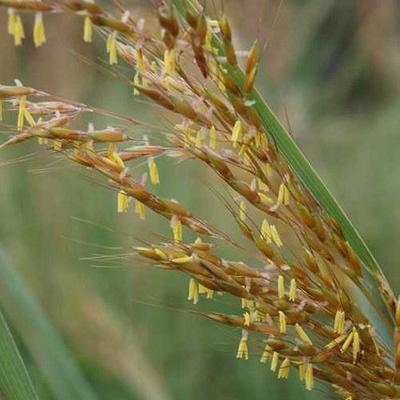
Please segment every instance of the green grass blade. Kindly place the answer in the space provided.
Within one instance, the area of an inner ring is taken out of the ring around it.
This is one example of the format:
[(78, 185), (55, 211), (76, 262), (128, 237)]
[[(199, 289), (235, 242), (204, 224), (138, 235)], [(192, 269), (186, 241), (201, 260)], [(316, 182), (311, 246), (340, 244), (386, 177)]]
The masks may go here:
[[(46, 316), (42, 308), (32, 294), (29, 288), (13, 266), (4, 251), (0, 247), (0, 304), (12, 321), (23, 341), (38, 365), (56, 399), (65, 400), (95, 400), (97, 396), (82, 374), (53, 326)], [(10, 397), (10, 400), (27, 398), (29, 397)], [(4, 361), (0, 359), (0, 366)]]
[(31, 381), (30, 377), (5, 319), (1, 311), (0, 312), (0, 398), (6, 400), (34, 400), (38, 398)]

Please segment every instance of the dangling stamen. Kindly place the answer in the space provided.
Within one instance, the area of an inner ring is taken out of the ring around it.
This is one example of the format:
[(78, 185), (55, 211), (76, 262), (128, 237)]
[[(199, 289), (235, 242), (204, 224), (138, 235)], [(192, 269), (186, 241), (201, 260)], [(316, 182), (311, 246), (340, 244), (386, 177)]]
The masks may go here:
[(89, 43), (93, 42), (92, 41), (93, 35), (93, 24), (91, 19), (89, 16), (85, 16), (84, 21), (83, 38), (84, 42)]
[(43, 21), (43, 16), (42, 12), (37, 12), (35, 15), (35, 19), (33, 32), (33, 36), (35, 47), (39, 47), (43, 45), (46, 41), (46, 39)]

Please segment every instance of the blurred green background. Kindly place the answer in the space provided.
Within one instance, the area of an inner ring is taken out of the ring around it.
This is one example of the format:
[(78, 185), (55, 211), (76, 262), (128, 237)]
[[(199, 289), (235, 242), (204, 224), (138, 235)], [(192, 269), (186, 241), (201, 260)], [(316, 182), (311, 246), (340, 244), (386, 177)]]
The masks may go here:
[[(97, 185), (87, 173), (66, 163), (55, 162), (34, 144), (0, 150), (0, 245), (13, 263), (0, 277), (0, 303), (10, 322), (41, 399), (141, 399), (156, 400), (208, 398), (226, 400), (252, 399), (325, 398), (330, 395), (323, 387), (307, 394), (294, 376), (288, 382), (277, 380), (254, 354), (248, 362), (234, 360), (240, 333), (189, 314), (186, 299), (187, 279), (179, 274), (165, 272), (123, 259), (109, 264), (111, 268), (97, 268), (97, 261), (83, 259), (95, 255), (125, 253), (136, 237), (159, 240), (158, 234), (168, 234), (168, 224), (152, 214), (143, 224), (131, 213), (122, 217), (117, 215), (115, 194)], [(237, 49), (247, 50), (255, 37), (268, 42), (258, 77), (258, 86), (294, 136), (321, 176), (348, 213), (379, 260), (395, 290), (399, 290), (400, 230), (400, 8), (398, 0), (326, 0), (314, 1), (224, 0), (224, 10), (231, 17)], [(16, 77), (26, 84), (60, 96), (145, 119), (149, 108), (133, 100), (129, 88), (94, 66), (107, 59), (101, 39), (90, 45), (83, 44), (81, 20), (71, 16), (53, 15), (44, 17), (49, 44), (39, 49), (33, 49), (31, 37), (32, 16), (23, 15), (28, 38), (22, 48), (14, 48), (11, 38), (6, 35), (6, 10), (0, 8), (0, 83), (11, 84)], [(207, 188), (206, 182), (218, 183), (190, 162), (184, 169), (170, 160), (160, 160), (161, 185), (157, 190), (160, 195), (178, 198), (183, 204), (225, 227), (230, 224), (220, 212), (221, 205)], [(29, 290), (55, 329), (51, 340), (41, 333), (52, 330), (46, 321), (35, 319), (39, 310), (23, 308), (32, 301), (19, 295)], [(151, 2), (130, 0), (128, 4), (133, 13), (152, 20)], [(25, 162), (7, 162), (32, 153), (35, 159)], [(220, 1), (209, 1), (208, 9), (221, 8)], [(96, 126), (104, 127), (106, 120), (96, 119)], [(215, 300), (214, 309), (227, 300)]]

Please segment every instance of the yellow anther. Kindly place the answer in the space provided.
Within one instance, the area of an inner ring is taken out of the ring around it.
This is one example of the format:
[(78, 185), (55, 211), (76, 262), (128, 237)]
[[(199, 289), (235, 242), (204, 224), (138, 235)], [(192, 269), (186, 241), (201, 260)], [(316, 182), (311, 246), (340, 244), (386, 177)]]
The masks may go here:
[(300, 381), (303, 381), (305, 378), (305, 369), (306, 371), (305, 364), (303, 363), (301, 363), (298, 368), (299, 373), (299, 377)]
[(117, 152), (115, 148), (114, 144), (111, 143), (108, 147), (107, 156), (110, 160), (114, 162), (115, 164), (121, 168), (125, 168), (125, 165), (123, 161)]
[[(212, 299), (213, 295), (213, 290), (210, 289), (200, 284), (199, 285), (199, 294), (204, 294), (208, 295), (205, 297), (208, 299)], [(191, 256), (190, 259), (192, 260)]]
[(334, 332), (340, 334), (341, 334), (344, 332), (345, 326), (345, 312), (342, 310), (337, 310), (335, 317), (334, 324)]
[(272, 243), (271, 236), (271, 229), (269, 224), (265, 218), (262, 223), (261, 230), (261, 234), (263, 238), (263, 239), (267, 241), (267, 243)]
[(360, 351), (360, 339), (359, 334), (356, 328), (353, 328), (354, 335), (353, 336), (353, 346), (352, 350), (353, 356), (353, 364), (355, 364), (357, 360), (358, 355)]
[(262, 192), (257, 192), (258, 196), (259, 196), (262, 203), (269, 204), (273, 203), (273, 200), (268, 196), (264, 193)]
[(272, 355), (272, 348), (267, 344), (265, 347), (260, 359), (260, 362), (265, 364), (270, 356)]
[(173, 232), (174, 240), (175, 242), (179, 242), (182, 241), (182, 226), (181, 222), (178, 218), (174, 216), (171, 220), (171, 227)]
[(279, 311), (279, 329), (280, 333), (286, 333), (286, 318), (285, 314), (281, 311)]
[(195, 144), (196, 147), (201, 148), (203, 144), (203, 142), (202, 131), (198, 130), (200, 131), (197, 131), (196, 135)]
[(22, 44), (23, 39), (25, 38), (25, 34), (23, 25), (21, 17), (18, 15), (16, 15), (15, 18), (14, 28), (13, 32), (14, 30), (13, 36), (14, 34), (14, 42), (15, 46), (21, 46)]
[(337, 345), (341, 344), (347, 338), (347, 334), (346, 336), (345, 334), (340, 336), (328, 343), (325, 347), (326, 348), (329, 350), (330, 350), (334, 349)]
[(54, 140), (53, 143), (53, 150), (56, 151), (61, 151), (62, 149), (62, 141), (58, 140)]
[(85, 16), (84, 21), (83, 38), (84, 42), (89, 43), (91, 43), (93, 38), (93, 24), (91, 19), (89, 16)]
[(158, 169), (156, 164), (153, 158), (151, 157), (149, 158), (148, 159), (148, 164), (149, 170), (150, 180), (152, 184), (158, 184), (160, 183)]
[(247, 334), (242, 336), (239, 344), (237, 354), (235, 358), (248, 360), (249, 356), (247, 341)]
[(240, 142), (242, 135), (242, 125), (240, 121), (238, 119), (235, 124), (232, 131), (231, 140), (233, 142), (233, 146), (236, 147), (238, 143), (239, 142)]
[(143, 203), (137, 200), (135, 200), (135, 213), (138, 214), (140, 219), (143, 220), (145, 219), (145, 207)]
[(17, 121), (17, 130), (21, 131), (23, 128), (24, 122), (25, 118), (32, 127), (35, 123), (35, 122), (32, 116), (26, 108), (26, 96), (21, 96), (19, 100), (18, 120)]
[(275, 225), (271, 225), (270, 227), (272, 240), (273, 240), (275, 244), (279, 247), (282, 247), (283, 244), (276, 228)]
[(281, 275), (279, 275), (277, 284), (278, 290), (278, 296), (279, 298), (283, 298), (285, 295), (284, 277)]
[(244, 200), (241, 200), (240, 204), (239, 205), (239, 216), (241, 221), (245, 222), (246, 220), (246, 215), (247, 217), (246, 210), (246, 204)]
[(281, 183), (278, 194), (277, 204), (280, 205), (280, 204), (287, 205), (289, 204), (290, 197), (290, 193), (285, 184), (286, 183)]
[(313, 371), (313, 366), (311, 362), (308, 362), (305, 373), (305, 385), (306, 389), (310, 391), (312, 390), (314, 386)]
[(258, 187), (260, 191), (269, 192), (269, 188), (268, 188), (267, 184), (264, 183), (262, 179), (258, 178), (257, 179)]
[(106, 43), (106, 48), (107, 52), (109, 55), (109, 64), (111, 65), (116, 64), (118, 63), (117, 50), (117, 31), (111, 32), (108, 36)]
[(46, 41), (46, 39), (43, 21), (43, 13), (39, 12), (35, 14), (35, 19), (33, 31), (33, 36), (35, 47), (39, 47), (43, 45)]
[(193, 304), (197, 304), (199, 296), (198, 287), (198, 285), (196, 281), (195, 281), (192, 277), (189, 282), (188, 299), (189, 301), (193, 301)]
[(278, 372), (278, 379), (287, 379), (289, 375), (290, 369), (290, 362), (289, 358), (285, 358), (282, 363)]
[(216, 149), (217, 145), (217, 132), (215, 127), (213, 126), (212, 126), (209, 131), (209, 144), (210, 148), (215, 149)]
[(0, 121), (3, 121), (3, 102), (0, 98)]
[(302, 341), (306, 344), (312, 345), (313, 344), (311, 340), (302, 327), (297, 323), (296, 322), (295, 328), (298, 335)]
[(250, 313), (247, 312), (243, 314), (244, 320), (243, 325), (246, 326), (250, 326), (251, 320), (251, 318)]
[(212, 52), (212, 41), (213, 33), (212, 29), (208, 25), (205, 38), (204, 49), (210, 52)]
[(8, 34), (14, 36), (15, 30), (16, 17), (15, 12), (12, 8), (9, 8), (8, 11)]
[(353, 340), (354, 335), (354, 331), (352, 329), (352, 331), (347, 337), (343, 344), (341, 349), (339, 350), (343, 353), (348, 349)]
[(125, 191), (124, 190), (120, 190), (118, 193), (117, 204), (118, 202), (117, 209), (118, 213), (123, 213), (128, 211), (128, 197)]
[(265, 167), (265, 170), (267, 177), (271, 177), (273, 174), (273, 170), (271, 164), (267, 163)]
[(271, 365), (270, 367), (271, 371), (275, 372), (278, 365), (279, 356), (277, 352), (274, 351), (272, 355)]
[(176, 73), (176, 50), (174, 49), (166, 49), (164, 53), (164, 61), (165, 73), (171, 75), (175, 75)]
[(294, 302), (296, 299), (297, 290), (297, 286), (296, 279), (294, 278), (292, 278), (290, 282), (289, 295), (289, 300)]

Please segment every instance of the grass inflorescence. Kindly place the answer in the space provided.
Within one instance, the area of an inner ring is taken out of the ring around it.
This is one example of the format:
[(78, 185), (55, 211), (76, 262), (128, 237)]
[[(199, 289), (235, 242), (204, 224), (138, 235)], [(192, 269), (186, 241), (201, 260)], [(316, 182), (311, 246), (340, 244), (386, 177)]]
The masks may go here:
[[(380, 399), (400, 396), (399, 343), (400, 310), (383, 275), (371, 272), (365, 265), (336, 220), (324, 209), (299, 177), (263, 123), (253, 90), (260, 57), (259, 45), (256, 40), (247, 53), (244, 69), (240, 68), (228, 18), (222, 14), (212, 19), (196, 2), (176, 2), (180, 15), (170, 3), (156, 0), (155, 11), (160, 29), (156, 32), (146, 32), (143, 19), (134, 17), (119, 5), (113, 14), (91, 1), (0, 1), (0, 5), (8, 7), (8, 31), (17, 46), (22, 44), (25, 36), (22, 13), (35, 14), (33, 38), (36, 46), (42, 46), (46, 41), (43, 16), (55, 12), (72, 12), (82, 19), (83, 41), (90, 43), (96, 30), (103, 36), (110, 66), (124, 62), (132, 73), (125, 80), (131, 88), (133, 96), (145, 96), (166, 111), (172, 122), (170, 126), (161, 128), (75, 102), (60, 99), (17, 81), (15, 86), (0, 86), (0, 121), (8, 111), (16, 114), (16, 131), (1, 147), (34, 140), (56, 155), (104, 176), (108, 185), (116, 191), (117, 211), (122, 214), (132, 207), (139, 218), (145, 219), (146, 208), (167, 219), (171, 229), (171, 240), (132, 248), (136, 254), (167, 270), (177, 270), (189, 276), (188, 299), (196, 305), (200, 299), (212, 299), (215, 294), (227, 293), (239, 300), (236, 315), (217, 312), (199, 312), (210, 319), (235, 328), (240, 332), (236, 357), (242, 359), (256, 356), (283, 380), (296, 369), (307, 390), (312, 390), (316, 379), (331, 385), (341, 399)], [(225, 203), (244, 238), (252, 246), (253, 262), (221, 258), (213, 247), (217, 242), (240, 248), (229, 233), (215, 227), (208, 221), (197, 216), (174, 199), (160, 198), (152, 189), (161, 182), (156, 158), (163, 155), (179, 160), (196, 159), (220, 178), (234, 195)], [(77, 128), (75, 120), (87, 113), (104, 115), (127, 124), (126, 130), (116, 125), (97, 130), (92, 123), (87, 129)], [(368, 309), (373, 309), (386, 330), (394, 334), (394, 345), (388, 342)], [(146, 161), (149, 173), (137, 177), (132, 166)], [(376, 285), (387, 308), (388, 313), (370, 291), (371, 283)], [(144, 128), (153, 130), (159, 136), (138, 138), (135, 131)], [(185, 228), (199, 236), (195, 241), (185, 240)], [(249, 339), (253, 334), (255, 344), (250, 346)]]

